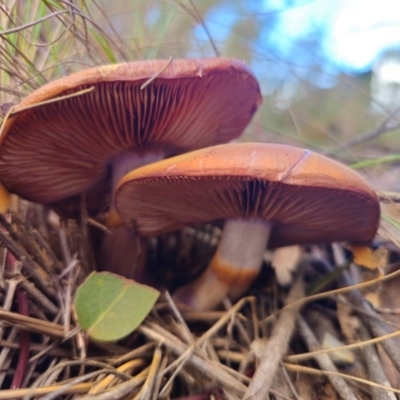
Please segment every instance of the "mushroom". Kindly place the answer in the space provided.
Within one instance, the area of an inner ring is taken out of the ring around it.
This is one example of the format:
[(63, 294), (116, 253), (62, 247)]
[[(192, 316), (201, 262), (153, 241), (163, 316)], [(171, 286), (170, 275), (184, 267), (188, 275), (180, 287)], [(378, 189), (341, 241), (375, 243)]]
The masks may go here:
[[(235, 60), (216, 58), (212, 59), (153, 60), (133, 62), (97, 67), (78, 72), (50, 83), (35, 91), (14, 108), (4, 126), (0, 144), (0, 180), (8, 190), (32, 201), (56, 206), (68, 215), (76, 215), (76, 211), (80, 209), (82, 194), (85, 194), (86, 206), (90, 214), (97, 214), (111, 205), (108, 226), (118, 226), (122, 222), (116, 214), (112, 202), (115, 185), (127, 172), (142, 165), (182, 152), (229, 141), (241, 134), (261, 102), (260, 90), (255, 78), (243, 63)], [(114, 231), (116, 239), (106, 241), (117, 242), (128, 232)], [(113, 253), (125, 254), (120, 250)]]
[(272, 248), (294, 244), (317, 243), (344, 241), (355, 243), (368, 243), (373, 239), (378, 227), (380, 213), (377, 195), (358, 174), (342, 164), (310, 151), (284, 145), (259, 143), (237, 143), (216, 146), (181, 155), (140, 168), (126, 175), (117, 186), (115, 201), (117, 210), (126, 222), (134, 222), (139, 233), (145, 236), (152, 236), (178, 229), (186, 225), (219, 220), (225, 220), (222, 236), (216, 252), (209, 266), (198, 279), (176, 292), (175, 298), (198, 309), (213, 309), (226, 294), (234, 300), (245, 292), (260, 270), (264, 251), (267, 245)]

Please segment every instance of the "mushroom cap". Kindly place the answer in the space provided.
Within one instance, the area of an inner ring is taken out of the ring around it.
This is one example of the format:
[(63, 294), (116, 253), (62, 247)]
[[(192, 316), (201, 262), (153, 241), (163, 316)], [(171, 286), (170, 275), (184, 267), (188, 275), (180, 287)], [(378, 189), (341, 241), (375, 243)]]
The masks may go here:
[[(167, 156), (190, 150), (226, 142), (240, 135), (249, 122), (261, 101), (260, 89), (255, 78), (243, 63), (235, 60), (215, 58), (208, 59), (154, 60), (131, 62), (97, 67), (81, 71), (54, 81), (33, 92), (14, 108), (14, 113), (6, 122), (0, 142), (0, 180), (10, 191), (32, 201), (50, 204), (86, 191), (87, 197), (99, 198), (110, 191), (109, 161), (126, 151), (141, 154), (150, 151), (161, 152)], [(25, 109), (48, 100), (78, 92), (92, 87), (91, 92), (53, 103)], [(151, 78), (155, 78), (142, 89), (142, 85)]]
[(125, 222), (134, 221), (139, 234), (150, 236), (177, 229), (186, 225), (230, 218), (262, 219), (273, 223), (269, 247), (275, 247), (293, 244), (344, 241), (363, 243), (371, 241), (377, 231), (380, 214), (379, 204), (376, 194), (356, 172), (333, 160), (310, 151), (283, 145), (259, 143), (238, 143), (211, 147), (185, 154), (142, 167), (126, 175), (118, 185), (115, 196), (116, 207)]

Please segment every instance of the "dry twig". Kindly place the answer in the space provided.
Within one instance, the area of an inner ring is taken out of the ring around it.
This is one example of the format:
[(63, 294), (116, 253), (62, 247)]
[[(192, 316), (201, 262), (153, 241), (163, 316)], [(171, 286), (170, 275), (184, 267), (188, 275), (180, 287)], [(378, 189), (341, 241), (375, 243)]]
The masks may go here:
[(260, 363), (249, 386), (246, 391), (243, 398), (247, 400), (265, 399), (270, 389), (275, 373), (283, 356), (286, 352), (289, 340), (293, 332), (297, 315), (301, 305), (298, 303), (291, 308), (290, 305), (304, 296), (303, 288), (302, 275), (299, 275), (294, 282), (286, 301), (286, 310), (281, 312), (277, 322), (272, 331), (271, 336), (265, 346), (262, 346), (260, 353)]

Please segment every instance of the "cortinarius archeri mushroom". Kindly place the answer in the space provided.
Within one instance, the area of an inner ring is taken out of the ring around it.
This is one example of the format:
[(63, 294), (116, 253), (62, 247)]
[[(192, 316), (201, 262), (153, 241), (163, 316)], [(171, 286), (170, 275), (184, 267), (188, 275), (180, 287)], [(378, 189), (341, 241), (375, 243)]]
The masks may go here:
[[(211, 59), (156, 60), (132, 62), (91, 68), (54, 81), (35, 91), (14, 108), (10, 118), (6, 122), (0, 142), (0, 180), (8, 190), (32, 201), (52, 205), (62, 202), (62, 209), (75, 211), (83, 193), (86, 197), (86, 207), (91, 214), (104, 210), (111, 204), (115, 185), (127, 172), (142, 165), (182, 152), (229, 141), (241, 134), (261, 102), (260, 90), (256, 80), (243, 63), (233, 60), (217, 58)], [(91, 88), (90, 92), (47, 104), (42, 103), (58, 97), (70, 95)], [(118, 219), (115, 212), (111, 212), (110, 226)]]
[(376, 194), (358, 174), (342, 164), (310, 151), (283, 145), (254, 143), (239, 143), (222, 145), (196, 151), (155, 163), (138, 169), (126, 175), (120, 182), (116, 191), (116, 207), (125, 222), (134, 221), (140, 234), (150, 236), (178, 229), (186, 225), (207, 221), (224, 220), (225, 224), (219, 246), (209, 267), (196, 281), (178, 290), (174, 297), (198, 309), (210, 309), (216, 306), (225, 295), (236, 298), (246, 290), (257, 275), (261, 266), (265, 246), (276, 247), (294, 244), (346, 241), (356, 243), (366, 243), (372, 240), (377, 230), (380, 212)]

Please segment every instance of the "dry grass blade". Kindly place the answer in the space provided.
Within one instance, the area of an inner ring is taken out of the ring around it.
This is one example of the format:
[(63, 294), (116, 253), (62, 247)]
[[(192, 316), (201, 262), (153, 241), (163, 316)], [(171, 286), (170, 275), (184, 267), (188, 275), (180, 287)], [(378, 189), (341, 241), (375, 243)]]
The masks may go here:
[(88, 395), (81, 397), (81, 400), (110, 400), (122, 398), (128, 394), (132, 394), (139, 389), (140, 385), (142, 385), (146, 378), (149, 372), (149, 368), (146, 368), (136, 376), (123, 383), (120, 384), (115, 387), (104, 392), (100, 394), (92, 395)]
[(44, 396), (42, 400), (55, 400), (68, 391), (72, 387), (78, 384), (83, 382), (88, 381), (100, 375), (105, 374), (114, 374), (119, 377), (125, 379), (130, 379), (126, 375), (110, 368), (109, 369), (105, 369), (93, 372), (77, 377), (62, 385), (54, 391)]
[[(188, 356), (187, 363), (194, 366), (207, 376), (212, 381), (216, 381), (228, 390), (230, 390), (240, 396), (245, 392), (245, 386), (236, 379), (231, 376), (221, 365), (216, 364), (209, 360), (195, 353)], [(187, 351), (187, 345), (164, 329), (147, 323), (140, 327), (138, 330), (146, 336), (163, 344), (174, 353), (178, 355), (181, 355)]]
[[(115, 379), (115, 375), (111, 374), (105, 377), (105, 378), (101, 380), (92, 387), (88, 394), (93, 395), (101, 392), (105, 390), (109, 387), (113, 385), (112, 384)], [(124, 364), (117, 368), (118, 373), (119, 372), (126, 373), (131, 373), (132, 370), (137, 368), (140, 367), (144, 366), (144, 360), (140, 359), (135, 359), (137, 360), (132, 360)]]
[[(31, 386), (31, 391), (35, 390), (44, 382), (46, 382), (48, 377), (49, 377), (57, 371), (61, 371), (70, 367), (80, 365), (91, 366), (100, 369), (94, 372), (94, 376), (110, 373), (114, 374), (122, 379), (128, 380), (132, 377), (122, 372), (120, 372), (106, 364), (101, 362), (89, 360), (75, 360), (73, 361), (67, 361), (61, 362), (46, 370), (43, 374), (39, 376)], [(79, 380), (74, 380), (73, 382), (70, 380), (62, 385), (57, 387), (57, 391), (63, 392), (67, 390), (68, 391), (72, 384), (76, 384), (86, 380), (91, 379), (92, 375), (88, 376), (88, 374), (76, 378)], [(33, 394), (29, 393), (24, 396), (24, 400), (29, 400)], [(54, 391), (50, 394), (54, 396)]]
[[(53, 393), (55, 390), (59, 389), (60, 385), (58, 383), (57, 385), (47, 386), (33, 389), (16, 389), (4, 391), (0, 391), (0, 400), (9, 400), (27, 397), (25, 396), (39, 397), (43, 396), (49, 393)], [(93, 383), (91, 382), (87, 382), (78, 384), (69, 388), (63, 393), (68, 394), (80, 394), (85, 393), (92, 387)]]
[(148, 374), (145, 382), (138, 396), (138, 399), (143, 400), (149, 400), (152, 398), (154, 385), (157, 379), (157, 375), (162, 359), (162, 352), (159, 347), (154, 350), (153, 360), (150, 366)]
[[(153, 393), (152, 400), (156, 400), (162, 397), (160, 393), (161, 386), (163, 382), (163, 378), (161, 376), (159, 379), (158, 377), (155, 383)], [(165, 369), (169, 361), (169, 357), (167, 355), (162, 359), (159, 369), (160, 373), (161, 372)]]
[(165, 291), (165, 296), (167, 300), (172, 312), (179, 322), (182, 328), (184, 337), (188, 343), (192, 344), (194, 343), (194, 339), (187, 325), (173, 300), (168, 291)]
[(111, 359), (109, 361), (111, 365), (119, 365), (126, 362), (148, 356), (149, 355), (151, 350), (156, 346), (156, 342), (149, 342), (127, 353), (126, 353), (121, 356), (117, 358)]

